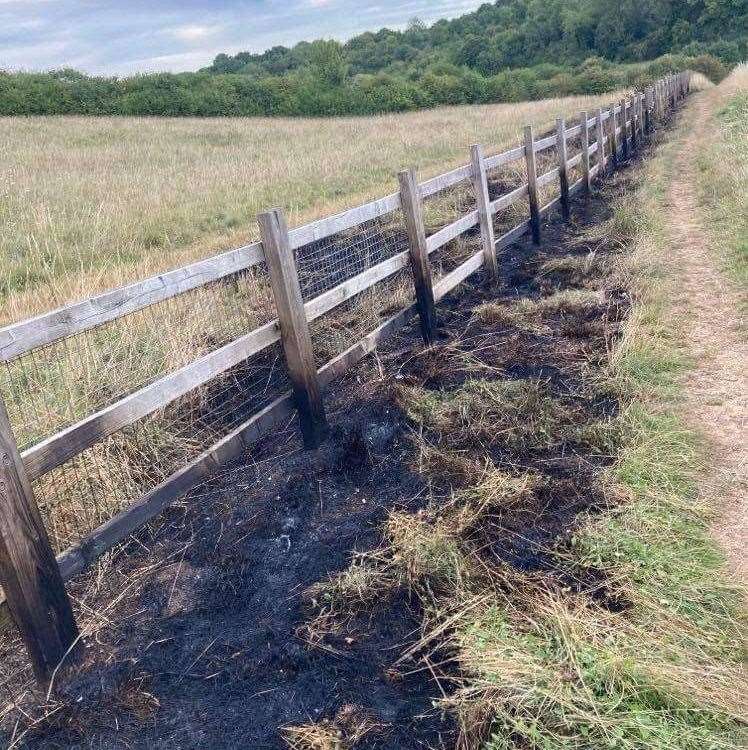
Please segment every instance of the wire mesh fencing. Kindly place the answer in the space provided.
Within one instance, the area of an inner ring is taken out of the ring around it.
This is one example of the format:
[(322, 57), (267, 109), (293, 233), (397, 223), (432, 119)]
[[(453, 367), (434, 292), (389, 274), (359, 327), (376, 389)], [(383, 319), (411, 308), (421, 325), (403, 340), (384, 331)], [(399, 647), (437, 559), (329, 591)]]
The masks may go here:
[[(475, 211), (477, 207), (477, 203), (474, 186), (472, 180), (466, 179), (452, 186), (437, 192), (425, 198), (423, 205), (424, 220), (427, 236), (433, 235), (442, 229)], [(477, 226), (467, 232), (450, 241), (430, 254), (430, 262), (433, 280), (436, 283), (456, 268), (480, 248), (480, 228)]]
[[(21, 452), (94, 415), (130, 395), (271, 321), (275, 315), (270, 283), (263, 263), (93, 328), (30, 351), (0, 365), (0, 389)], [(280, 345), (276, 345), (234, 367), (154, 413), (109, 436), (34, 482), (35, 495), (57, 553), (64, 550), (202, 453), (289, 387)]]
[[(405, 220), (402, 210), (398, 209), (345, 231), (299, 248), (296, 253), (296, 259), (303, 299), (308, 301), (398, 255), (408, 251), (409, 246)], [(414, 294), (410, 268), (408, 264), (403, 270), (358, 294), (311, 323), (310, 328), (316, 364), (319, 368), (352, 346), (375, 329), (390, 316), (413, 301)]]

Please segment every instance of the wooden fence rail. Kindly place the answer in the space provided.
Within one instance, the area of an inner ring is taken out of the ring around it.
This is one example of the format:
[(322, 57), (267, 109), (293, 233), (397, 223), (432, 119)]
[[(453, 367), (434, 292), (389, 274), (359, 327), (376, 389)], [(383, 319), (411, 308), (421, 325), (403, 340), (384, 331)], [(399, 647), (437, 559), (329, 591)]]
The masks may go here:
[[(232, 459), (282, 421), (297, 415), (306, 446), (317, 447), (326, 429), (323, 393), (330, 383), (417, 315), (426, 346), (434, 342), (438, 301), (478, 270), (485, 267), (488, 284), (499, 279), (497, 253), (530, 232), (535, 243), (542, 242), (542, 222), (558, 207), (567, 220), (571, 214), (570, 197), (591, 191), (591, 183), (641, 148), (642, 140), (690, 91), (689, 72), (669, 76), (602, 111), (581, 113), (580, 122), (569, 129), (560, 117), (553, 134), (536, 140), (532, 126), (525, 128), (523, 145), (486, 158), (481, 145), (471, 147), (469, 164), (419, 184), (414, 168), (399, 174), (399, 192), (289, 231), (282, 211), (277, 208), (258, 217), (262, 241), (0, 329), (0, 362), (8, 363), (28, 353), (184, 293), (264, 264), (269, 274), (277, 318), (20, 452), (4, 404), (0, 398), (0, 580), (7, 603), (26, 645), (35, 675), (44, 684), (79, 637), (63, 582), (82, 571), (104, 553), (161, 512), (172, 501), (208, 477), (216, 467)], [(30, 484), (94, 445), (195, 390), (280, 341), (293, 387), (147, 494), (55, 559)], [(409, 250), (395, 254), (304, 303), (294, 251), (395, 212), (403, 211)], [(324, 366), (316, 368), (309, 324), (363, 292), (411, 266), (416, 300)], [(424, 200), (463, 183), (472, 186), (477, 208), (428, 236), (424, 220)], [(430, 256), (451, 241), (478, 228), (481, 249), (434, 283)], [(487, 174), (522, 159), (528, 174), (522, 185), (491, 201)], [(492, 220), (499, 212), (526, 201), (530, 217), (497, 238)], [(555, 146), (558, 165), (538, 175), (538, 155)], [(558, 182), (559, 196), (540, 207), (542, 187)], [(568, 142), (579, 138), (581, 151), (569, 159)], [(582, 176), (570, 185), (572, 169), (579, 169)]]

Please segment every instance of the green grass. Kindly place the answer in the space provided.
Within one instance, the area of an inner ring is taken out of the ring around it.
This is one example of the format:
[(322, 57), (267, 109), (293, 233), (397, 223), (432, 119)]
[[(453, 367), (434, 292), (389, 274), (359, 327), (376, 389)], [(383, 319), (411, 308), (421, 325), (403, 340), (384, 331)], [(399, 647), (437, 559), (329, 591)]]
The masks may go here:
[[(723, 261), (725, 269), (744, 291), (748, 291), (748, 66), (741, 66), (732, 75), (730, 80), (734, 80), (736, 89), (717, 112), (714, 118), (713, 139), (703, 146), (699, 158), (701, 199), (708, 212), (708, 228), (711, 233), (714, 247)], [(744, 310), (748, 310), (748, 300), (744, 300)]]

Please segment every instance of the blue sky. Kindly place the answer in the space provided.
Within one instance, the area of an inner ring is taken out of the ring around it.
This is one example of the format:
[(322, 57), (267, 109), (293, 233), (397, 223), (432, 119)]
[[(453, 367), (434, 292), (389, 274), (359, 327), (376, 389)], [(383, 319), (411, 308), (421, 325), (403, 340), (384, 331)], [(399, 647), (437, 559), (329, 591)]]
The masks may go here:
[(415, 15), (427, 22), (458, 16), (480, 6), (483, 0), (380, 0), (369, 3), (352, 0), (84, 0), (0, 0), (0, 69), (40, 70), (63, 67), (73, 67), (87, 72), (113, 75), (156, 70), (195, 70), (210, 63), (218, 52), (261, 51), (277, 44), (291, 45), (304, 39), (329, 38), (346, 39), (365, 30), (377, 30), (383, 26), (402, 27)]

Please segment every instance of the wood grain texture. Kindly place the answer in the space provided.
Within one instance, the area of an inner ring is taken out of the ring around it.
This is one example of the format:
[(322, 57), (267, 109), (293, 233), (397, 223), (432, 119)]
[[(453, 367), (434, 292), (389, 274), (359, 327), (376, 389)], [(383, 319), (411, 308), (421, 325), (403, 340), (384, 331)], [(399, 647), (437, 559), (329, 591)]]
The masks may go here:
[(64, 585), (13, 434), (5, 405), (0, 398), (0, 581), (13, 619), (19, 630), (27, 650), (37, 680), (44, 685), (78, 639), (78, 630)]
[(327, 430), (327, 424), (320, 386), (318, 381), (313, 349), (300, 286), (294, 254), (291, 247), (285, 217), (281, 209), (275, 209), (259, 215), (258, 220), (278, 318), (286, 363), (293, 388), (294, 397), (299, 415), (299, 421), (305, 445), (309, 450), (318, 447)]
[(409, 247), (421, 332), (425, 344), (429, 346), (434, 342), (436, 331), (436, 314), (434, 301), (432, 275), (429, 261), (423, 214), (423, 201), (414, 169), (400, 172), (398, 176), (401, 190), (401, 198), (409, 241)]
[[(482, 148), (478, 143), (471, 147), (471, 160), (473, 171), (473, 182), (479, 216), (484, 258), (484, 263), (489, 281), (495, 283), (498, 279), (498, 268), (495, 250), (495, 239), (486, 172)], [(435, 292), (435, 299), (439, 298)]]

